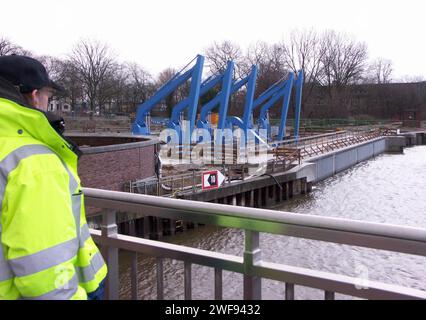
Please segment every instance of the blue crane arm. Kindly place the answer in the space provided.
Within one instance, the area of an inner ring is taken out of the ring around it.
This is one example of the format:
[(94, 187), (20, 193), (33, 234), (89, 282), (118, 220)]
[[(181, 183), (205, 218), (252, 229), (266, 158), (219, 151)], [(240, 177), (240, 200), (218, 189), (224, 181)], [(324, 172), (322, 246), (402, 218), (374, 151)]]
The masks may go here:
[(294, 135), (297, 140), (299, 133), (300, 120), (301, 106), (302, 94), (304, 79), (304, 75), (303, 70), (299, 70), (297, 79), (295, 85), (296, 90), (295, 99), (295, 112)]
[(253, 65), (250, 72), (247, 76), (236, 83), (234, 85), (232, 92), (233, 93), (240, 89), (243, 85), (247, 83), (247, 89), (245, 101), (244, 111), (242, 119), (240, 117), (232, 116), (227, 116), (227, 122), (229, 127), (237, 126), (245, 131), (251, 127), (251, 117), (253, 108), (253, 104), (256, 82), (258, 68), (254, 65)]
[(273, 88), (269, 88), (256, 99), (253, 104), (253, 109), (257, 107), (262, 104), (273, 96), (278, 92), (284, 87), (285, 87), (286, 81), (283, 81), (273, 86)]
[[(230, 92), (230, 94), (234, 94), (236, 92), (243, 86), (248, 82), (251, 81), (254, 83), (253, 88), (253, 93), (254, 91), (254, 87), (257, 74), (257, 67), (253, 65), (251, 73), (246, 78), (242, 79), (241, 79), (233, 83)], [(201, 107), (200, 118), (201, 121), (207, 121), (208, 112), (209, 112), (213, 109), (220, 103), (220, 99), (221, 99), (220, 95), (217, 95), (217, 96)], [(255, 69), (255, 71), (252, 70)]]
[(294, 75), (292, 72), (289, 77), (288, 82), (287, 84), (289, 88), (287, 88), (283, 91), (287, 92), (285, 93), (281, 109), (281, 116), (280, 123), (277, 140), (279, 141), (283, 139), (285, 135), (286, 131), (286, 124), (289, 106), (290, 99), (294, 81)]
[[(220, 75), (213, 78), (211, 77), (205, 80), (201, 86), (200, 93), (200, 97), (204, 95), (211, 89), (220, 82), (223, 76), (224, 75)], [(186, 98), (181, 101), (173, 108), (171, 117), (170, 122), (175, 123), (179, 122), (179, 118), (180, 112), (181, 112), (188, 106), (189, 102), (189, 98)]]
[(266, 114), (268, 110), (272, 107), (274, 103), (278, 101), (281, 97), (286, 96), (290, 96), (293, 83), (293, 74), (291, 73), (288, 80), (285, 81), (283, 86), (280, 91), (275, 93), (262, 107), (260, 113), (259, 118), (263, 119), (266, 118)]
[(226, 117), (229, 99), (229, 97), (233, 90), (235, 85), (232, 85), (232, 77), (234, 68), (234, 64), (231, 60), (228, 64), (227, 68), (221, 79), (223, 81), (221, 91), (211, 100), (207, 103), (201, 107), (200, 116), (200, 122), (207, 123), (207, 117), (209, 112), (219, 104), (220, 104), (219, 116), (219, 120), (218, 127), (223, 123), (223, 127), (224, 125), (223, 114), (224, 112)]
[(285, 129), (285, 124), (281, 124), (286, 120), (286, 116), (288, 108), (289, 98), (290, 100), (291, 93), (293, 86), (293, 82), (294, 74), (290, 72), (288, 79), (276, 88), (270, 91), (268, 95), (269, 95), (277, 89), (279, 88), (281, 90), (276, 91), (265, 104), (263, 104), (261, 109), (260, 114), (258, 119), (259, 129), (267, 129), (267, 135), (268, 139), (271, 138), (271, 127), (269, 121), (267, 117), (267, 112), (273, 105), (275, 103), (284, 96), (282, 107), (281, 117), (280, 122), (281, 133), (282, 135)]
[(258, 70), (256, 66), (252, 66), (251, 72), (249, 74), (246, 78), (247, 80), (247, 89), (245, 103), (243, 118), (243, 120), (242, 118), (244, 128), (241, 129), (247, 129), (249, 128), (251, 124), (250, 122), (254, 104), (254, 98), (256, 83), (257, 74)]
[[(220, 102), (220, 95), (217, 95), (217, 96), (204, 105), (202, 106), (200, 114), (200, 119), (204, 121), (206, 121), (208, 114), (208, 112), (215, 108)], [(239, 90), (245, 83), (241, 80), (235, 83), (234, 83), (231, 89), (231, 94), (232, 94)]]
[(170, 80), (158, 90), (154, 96), (144, 103), (138, 106), (136, 117), (136, 122), (135, 120), (134, 126), (143, 124), (145, 122), (145, 118), (148, 112), (163, 99), (169, 95), (180, 85), (186, 81), (191, 77), (192, 73), (192, 69), (186, 72), (182, 75), (177, 78), (174, 77)]
[(193, 122), (195, 122), (196, 111), (193, 111), (195, 105), (195, 110), (198, 103), (202, 70), (204, 62), (204, 56), (198, 55), (196, 59), (196, 64), (190, 69), (182, 74), (178, 73), (167, 82), (147, 101), (139, 106), (136, 115), (136, 119), (132, 126), (132, 133), (136, 135), (143, 134), (148, 134), (150, 133), (145, 120), (148, 113), (163, 99), (172, 93), (178, 87), (191, 78), (192, 78), (188, 104), (190, 107), (190, 122), (193, 129)]

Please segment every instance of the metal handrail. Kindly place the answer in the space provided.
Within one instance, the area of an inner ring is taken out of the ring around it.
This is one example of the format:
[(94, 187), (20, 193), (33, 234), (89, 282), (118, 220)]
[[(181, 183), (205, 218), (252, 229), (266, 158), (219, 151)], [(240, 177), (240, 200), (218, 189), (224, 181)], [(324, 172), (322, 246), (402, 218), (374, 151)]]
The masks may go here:
[[(328, 297), (337, 292), (363, 298), (419, 298), (426, 299), (425, 291), (370, 281), (368, 290), (355, 290), (356, 278), (313, 270), (265, 262), (260, 259), (259, 233), (262, 232), (384, 250), (417, 255), (426, 256), (426, 229), (414, 227), (402, 226), (310, 215), (301, 215), (293, 213), (192, 201), (182, 200), (119, 192), (84, 188), (85, 203), (90, 206), (110, 209), (104, 216), (102, 231), (91, 230), (93, 237), (102, 247), (109, 263), (110, 272), (108, 289), (110, 299), (117, 297), (118, 267), (117, 252), (118, 248), (156, 256), (160, 259), (164, 257), (181, 260), (190, 265), (194, 263), (245, 274), (244, 298), (261, 298), (259, 277), (283, 281), (291, 285), (301, 285), (322, 289)], [(117, 234), (115, 222), (116, 211), (141, 213), (146, 215), (218, 226), (244, 229), (246, 237), (244, 257), (226, 255), (209, 251), (162, 243), (158, 241), (143, 239)]]

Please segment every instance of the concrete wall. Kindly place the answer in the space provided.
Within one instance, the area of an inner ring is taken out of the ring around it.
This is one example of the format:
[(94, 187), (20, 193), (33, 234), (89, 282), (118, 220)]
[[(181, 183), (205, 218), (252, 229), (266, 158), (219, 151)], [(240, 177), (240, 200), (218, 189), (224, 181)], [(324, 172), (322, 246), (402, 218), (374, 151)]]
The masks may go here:
[(387, 151), (387, 143), (386, 141), (387, 137), (382, 137), (364, 143), (337, 150), (333, 152), (306, 160), (307, 162), (316, 164), (316, 175), (314, 183), (332, 176), (341, 171), (345, 170), (358, 163), (365, 160)]

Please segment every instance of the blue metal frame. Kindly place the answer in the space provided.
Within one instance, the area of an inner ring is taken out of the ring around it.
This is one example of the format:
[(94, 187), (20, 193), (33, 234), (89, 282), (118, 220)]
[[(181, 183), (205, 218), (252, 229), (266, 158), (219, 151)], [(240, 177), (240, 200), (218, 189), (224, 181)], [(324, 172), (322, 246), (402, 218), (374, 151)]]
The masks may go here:
[(281, 82), (277, 82), (276, 84), (264, 92), (255, 102), (255, 107), (262, 105), (258, 120), (259, 129), (266, 129), (267, 131), (268, 141), (271, 137), (271, 128), (268, 117), (268, 111), (279, 99), (283, 98), (283, 104), (282, 102), (281, 112), (280, 129), (279, 134), (284, 135), (285, 131), (285, 122), (287, 117), (288, 109), (294, 78), (294, 74), (290, 73), (287, 80)]
[(299, 70), (297, 79), (295, 85), (296, 89), (295, 100), (295, 114), (294, 133), (295, 139), (298, 139), (299, 135), (300, 119), (301, 108), (302, 94), (304, 78), (304, 75), (303, 70)]
[(150, 135), (149, 125), (146, 121), (146, 117), (153, 108), (163, 99), (172, 93), (181, 85), (190, 79), (191, 79), (191, 84), (189, 96), (182, 105), (180, 105), (181, 111), (187, 107), (188, 107), (188, 118), (190, 125), (189, 129), (192, 134), (195, 122), (200, 91), (201, 78), (204, 62), (204, 57), (198, 54), (194, 67), (182, 74), (178, 73), (158, 90), (149, 100), (139, 106), (137, 112), (135, 121), (132, 126), (132, 133), (135, 135)]
[(244, 78), (239, 81), (235, 84), (235, 90), (233, 87), (232, 93), (233, 93), (240, 89), (243, 85), (247, 84), (247, 89), (245, 103), (243, 118), (242, 119), (236, 116), (227, 116), (227, 122), (226, 127), (230, 128), (232, 129), (234, 125), (246, 131), (247, 130), (252, 129), (253, 125), (252, 124), (252, 119), (256, 81), (258, 70), (257, 66), (252, 66), (250, 73)]
[(288, 90), (286, 89), (283, 90), (286, 91), (286, 93), (283, 100), (281, 111), (281, 116), (279, 129), (277, 139), (279, 141), (284, 139), (285, 138), (286, 128), (286, 124), (289, 106), (289, 104), (291, 96), (292, 86), (293, 88), (294, 74), (292, 73), (289, 75), (288, 84), (287, 84), (290, 88)]
[[(285, 136), (286, 122), (293, 86), (295, 90), (295, 112), (294, 135), (297, 139), (299, 135), (301, 104), (303, 81), (303, 70), (299, 70), (296, 81), (294, 73), (290, 73), (287, 79), (282, 78), (261, 94), (258, 98), (254, 99), (258, 69), (254, 65), (246, 77), (237, 81), (233, 81), (234, 61), (229, 61), (224, 73), (216, 76), (212, 76), (201, 83), (202, 72), (204, 63), (204, 56), (198, 55), (194, 66), (189, 70), (183, 73), (179, 72), (156, 92), (154, 96), (138, 107), (136, 119), (132, 126), (132, 132), (136, 135), (150, 135), (149, 124), (145, 121), (148, 114), (160, 101), (172, 93), (182, 84), (191, 79), (190, 95), (173, 107), (171, 118), (168, 123), (168, 127), (177, 131), (181, 142), (191, 138), (195, 127), (206, 129), (212, 134), (212, 127), (207, 118), (210, 111), (219, 106), (219, 119), (217, 128), (222, 130), (236, 126), (248, 133), (249, 130), (253, 130), (253, 112), (256, 107), (261, 107), (258, 123), (258, 128), (267, 130), (269, 140), (271, 136), (271, 128), (268, 118), (268, 110), (278, 101), (282, 98), (281, 117), (277, 140), (283, 140)], [(247, 84), (247, 89), (243, 117), (227, 116), (230, 96), (239, 90), (242, 86)], [(215, 97), (201, 107), (199, 120), (196, 124), (197, 109), (200, 97), (204, 95), (221, 83), (221, 90)], [(183, 138), (180, 115), (186, 110), (189, 123), (188, 131)], [(258, 131), (255, 136), (260, 136)]]
[(234, 69), (234, 61), (229, 61), (226, 68), (225, 72), (221, 75), (214, 79), (215, 81), (214, 85), (210, 86), (209, 90), (221, 81), (222, 81), (222, 85), (221, 90), (214, 98), (207, 103), (201, 107), (200, 115), (200, 119), (197, 123), (197, 127), (211, 131), (211, 125), (208, 121), (208, 115), (215, 107), (219, 105), (219, 112), (218, 129), (225, 129), (227, 111), (228, 111), (229, 100), (231, 93), (234, 89), (234, 86), (232, 85), (232, 81)]

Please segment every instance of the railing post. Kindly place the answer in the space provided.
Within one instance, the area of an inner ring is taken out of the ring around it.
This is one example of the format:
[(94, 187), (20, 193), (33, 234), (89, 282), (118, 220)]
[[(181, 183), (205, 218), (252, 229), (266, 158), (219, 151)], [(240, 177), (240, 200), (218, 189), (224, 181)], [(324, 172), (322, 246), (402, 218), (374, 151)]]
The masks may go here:
[(157, 300), (163, 300), (164, 298), (164, 277), (163, 258), (161, 257), (157, 257), (156, 261), (157, 261), (156, 269), (157, 285)]
[[(110, 247), (107, 245), (102, 245), (102, 251), (103, 255), (107, 263), (108, 271), (105, 289), (105, 300), (118, 300), (118, 278), (119, 274), (118, 263), (118, 248)], [(102, 232), (102, 237), (105, 242), (108, 238), (112, 238), (117, 237), (116, 210), (109, 210), (103, 214), (102, 224), (101, 228)]]
[(185, 300), (191, 300), (192, 298), (192, 284), (191, 267), (191, 263), (185, 261), (184, 264), (184, 294)]
[(261, 251), (259, 245), (259, 232), (249, 230), (245, 230), (245, 240), (244, 263), (244, 300), (261, 300), (261, 278), (256, 276), (251, 276), (252, 270), (253, 265), (259, 261), (261, 257)]
[(138, 260), (138, 256), (137, 252), (131, 252), (131, 284), (132, 300), (137, 300), (138, 298), (138, 266), (137, 264)]
[(222, 271), (221, 269), (215, 268), (214, 274), (215, 284), (215, 300), (222, 300), (222, 294), (223, 290), (222, 281)]
[(195, 170), (192, 170), (192, 192), (195, 193), (195, 188), (196, 190), (195, 185)]

